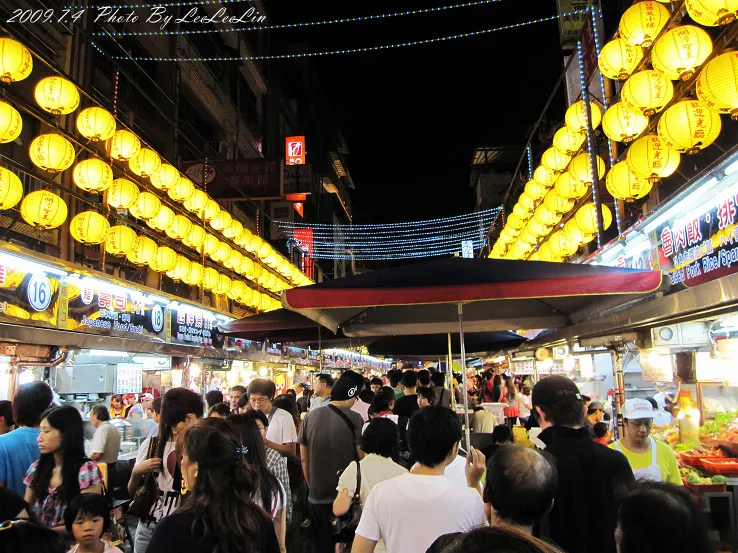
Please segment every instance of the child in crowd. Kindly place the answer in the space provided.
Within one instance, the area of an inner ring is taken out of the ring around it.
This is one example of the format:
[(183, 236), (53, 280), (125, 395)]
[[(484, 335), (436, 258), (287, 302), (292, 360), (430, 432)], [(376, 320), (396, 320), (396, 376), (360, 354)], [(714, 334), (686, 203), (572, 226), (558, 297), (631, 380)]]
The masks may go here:
[(96, 494), (81, 494), (73, 499), (65, 510), (64, 519), (67, 531), (73, 534), (76, 544), (67, 553), (123, 553), (119, 548), (102, 539), (102, 535), (108, 531), (111, 524), (108, 501), (103, 496)]
[(595, 436), (595, 441), (603, 445), (608, 446), (612, 440), (612, 433), (608, 426), (606, 422), (598, 422), (594, 424), (593, 428)]

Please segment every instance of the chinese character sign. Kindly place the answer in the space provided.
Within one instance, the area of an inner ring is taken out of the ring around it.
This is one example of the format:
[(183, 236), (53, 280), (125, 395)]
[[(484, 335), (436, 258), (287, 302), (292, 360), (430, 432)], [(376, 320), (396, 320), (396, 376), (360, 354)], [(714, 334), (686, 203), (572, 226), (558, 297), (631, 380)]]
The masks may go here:
[(306, 163), (305, 140), (305, 136), (291, 136), (285, 138), (285, 157), (286, 165), (303, 165)]

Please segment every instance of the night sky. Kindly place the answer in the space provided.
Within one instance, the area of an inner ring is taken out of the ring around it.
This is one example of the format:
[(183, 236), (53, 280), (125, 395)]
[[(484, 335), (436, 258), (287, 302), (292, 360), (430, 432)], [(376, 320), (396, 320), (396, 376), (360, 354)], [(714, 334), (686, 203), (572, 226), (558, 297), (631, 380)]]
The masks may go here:
[[(535, 123), (563, 67), (556, 21), (481, 36), (381, 52), (314, 58), (322, 84), (350, 150), (350, 171), (357, 188), (353, 196), (356, 222), (381, 222), (431, 218), (471, 212), (474, 208), (474, 193), (469, 186), (471, 158), (476, 145), (519, 145), (521, 153), (528, 129)], [(369, 22), (349, 23), (301, 29), (273, 31), (274, 50), (279, 40), (309, 41), (311, 51), (368, 46), (444, 36), (502, 26), (556, 14), (555, 0), (502, 0), (498, 3)], [(279, 23), (351, 17), (455, 4), (464, 0), (389, 1), (385, 0), (303, 1), (270, 0), (271, 22)]]

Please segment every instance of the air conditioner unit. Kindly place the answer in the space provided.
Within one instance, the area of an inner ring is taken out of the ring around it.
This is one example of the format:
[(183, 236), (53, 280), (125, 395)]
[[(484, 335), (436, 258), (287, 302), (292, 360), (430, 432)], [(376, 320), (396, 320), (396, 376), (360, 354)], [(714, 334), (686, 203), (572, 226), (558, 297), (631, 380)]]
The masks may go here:
[(706, 347), (710, 345), (709, 333), (709, 329), (707, 324), (703, 322), (689, 322), (679, 324), (662, 326), (651, 329), (651, 335), (652, 347), (688, 347), (693, 348)]

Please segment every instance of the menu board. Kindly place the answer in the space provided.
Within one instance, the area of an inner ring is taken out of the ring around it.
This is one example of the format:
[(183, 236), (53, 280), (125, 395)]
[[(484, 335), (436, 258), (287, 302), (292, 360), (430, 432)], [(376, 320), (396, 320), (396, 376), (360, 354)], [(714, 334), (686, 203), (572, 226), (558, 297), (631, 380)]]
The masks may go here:
[(169, 342), (197, 346), (222, 348), (225, 342), (224, 336), (216, 330), (217, 323), (213, 313), (198, 308), (185, 305), (180, 305), (170, 310), (171, 324), (171, 336)]
[(117, 363), (115, 394), (139, 394), (142, 392), (143, 380), (143, 365), (132, 363)]
[(0, 321), (51, 327), (56, 327), (58, 314), (60, 281), (56, 278), (41, 272), (28, 272), (12, 268), (0, 262)]

